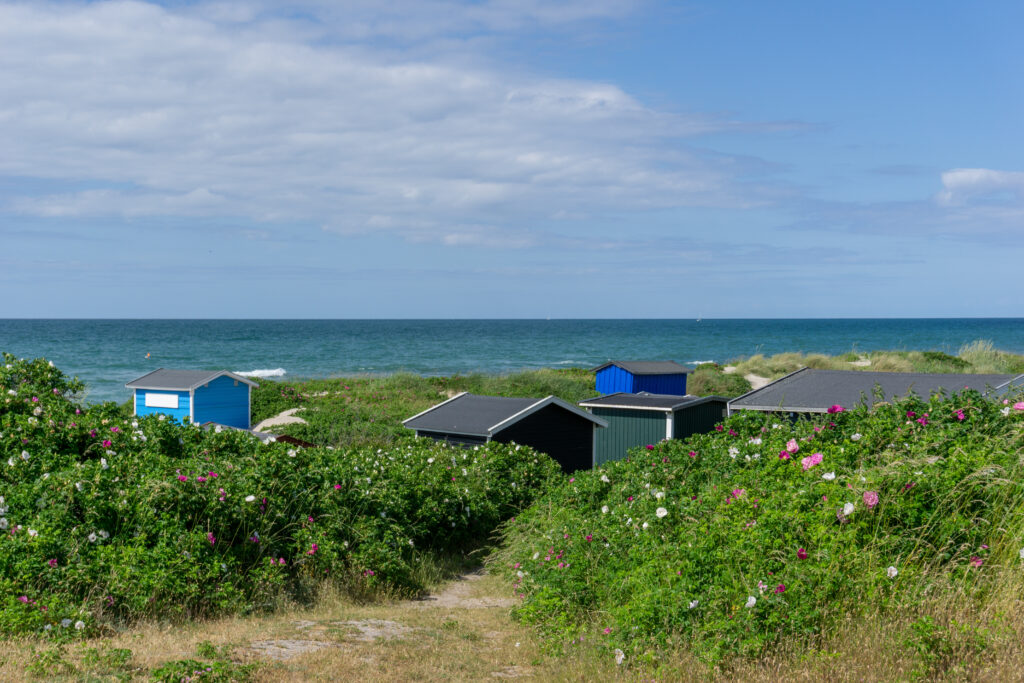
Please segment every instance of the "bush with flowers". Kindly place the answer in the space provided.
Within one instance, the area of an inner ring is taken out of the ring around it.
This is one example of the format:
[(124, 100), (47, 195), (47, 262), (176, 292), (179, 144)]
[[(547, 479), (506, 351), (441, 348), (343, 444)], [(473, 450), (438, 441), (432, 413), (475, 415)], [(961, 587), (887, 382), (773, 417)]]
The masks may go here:
[(735, 415), (708, 434), (633, 449), (627, 458), (564, 481), (502, 528), (505, 544), (490, 557), (493, 568), (506, 574), (520, 603), (515, 614), (540, 628), (555, 646), (593, 638), (632, 661), (657, 658), (659, 652), (682, 646), (711, 663), (735, 656), (756, 656), (781, 639), (814, 638), (840, 627), (845, 619), (911, 607), (944, 592), (981, 600), (998, 582), (996, 568), (1024, 564), (1024, 402), (989, 400), (972, 391), (957, 395), (851, 409), (835, 406), (826, 414), (796, 421), (754, 412)]
[(334, 581), (356, 590), (379, 589), (411, 594), (423, 588), (417, 567), (432, 553), (466, 551), (488, 539), (497, 525), (530, 502), (560, 471), (556, 462), (525, 447), (495, 443), (469, 450), (409, 438), (383, 448), (299, 449), (284, 443), (262, 443), (247, 433), (231, 429), (207, 430), (155, 416), (126, 419), (114, 403), (85, 408), (74, 400), (83, 387), (44, 360), (25, 361), (5, 353), (0, 364), (0, 604), (0, 633), (38, 632), (61, 638), (95, 632), (106, 625), (145, 617), (184, 618), (252, 611), (272, 606), (278, 597), (309, 595), (321, 581)]

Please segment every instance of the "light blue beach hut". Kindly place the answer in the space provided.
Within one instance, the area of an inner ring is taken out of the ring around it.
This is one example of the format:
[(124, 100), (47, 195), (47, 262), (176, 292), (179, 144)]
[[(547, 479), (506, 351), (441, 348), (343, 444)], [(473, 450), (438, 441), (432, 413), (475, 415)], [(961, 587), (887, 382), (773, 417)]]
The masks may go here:
[(134, 390), (134, 412), (138, 417), (153, 414), (164, 414), (183, 423), (187, 417), (191, 422), (200, 424), (212, 422), (242, 429), (250, 429), (251, 403), (251, 388), (257, 386), (255, 382), (227, 371), (177, 370), (160, 368), (128, 383), (126, 387)]

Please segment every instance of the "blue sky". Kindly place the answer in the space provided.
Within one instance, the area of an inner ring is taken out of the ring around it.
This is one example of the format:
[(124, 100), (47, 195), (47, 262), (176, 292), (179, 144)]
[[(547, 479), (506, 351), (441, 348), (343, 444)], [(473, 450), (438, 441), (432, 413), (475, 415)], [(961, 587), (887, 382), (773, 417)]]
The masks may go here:
[(1024, 16), (1022, 3), (632, 2), (628, 0), (416, 0), (391, 2), (314, 0), (230, 2), (0, 2), (0, 317), (759, 317), (1020, 316), (1018, 278), (1024, 250), (1023, 60), (1017, 39)]

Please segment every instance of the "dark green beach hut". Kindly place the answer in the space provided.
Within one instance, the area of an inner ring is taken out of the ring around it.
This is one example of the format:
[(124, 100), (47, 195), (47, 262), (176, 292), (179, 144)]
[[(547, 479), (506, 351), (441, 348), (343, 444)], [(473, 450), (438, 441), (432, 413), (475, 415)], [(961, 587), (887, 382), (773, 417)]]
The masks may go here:
[(704, 397), (641, 393), (634, 394), (622, 392), (586, 400), (577, 404), (608, 424), (608, 428), (595, 431), (594, 467), (608, 461), (624, 458), (630, 448), (655, 443), (668, 438), (682, 439), (696, 433), (708, 432), (725, 417), (728, 399), (716, 396)]

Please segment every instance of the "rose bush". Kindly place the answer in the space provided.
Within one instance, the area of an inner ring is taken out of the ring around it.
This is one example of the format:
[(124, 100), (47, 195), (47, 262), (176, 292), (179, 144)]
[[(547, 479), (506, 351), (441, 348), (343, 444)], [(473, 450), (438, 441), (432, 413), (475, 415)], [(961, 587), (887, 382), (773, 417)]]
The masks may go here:
[(561, 478), (558, 463), (525, 447), (494, 443), (469, 450), (411, 438), (394, 442), (386, 448), (300, 449), (281, 443), (262, 443), (244, 431), (206, 430), (159, 417), (126, 418), (113, 403), (87, 408), (74, 401), (83, 387), (44, 360), (21, 361), (6, 353), (0, 366), (0, 596), (0, 633), (40, 632), (62, 637), (93, 632), (107, 624), (145, 617), (180, 618), (244, 612), (271, 607), (281, 595), (308, 596), (322, 580), (335, 581), (354, 590), (381, 589), (409, 594), (424, 588), (416, 568), (429, 553), (466, 551), (485, 543), (499, 522), (525, 506), (553, 479)]
[(916, 602), (943, 590), (981, 596), (989, 587), (990, 567), (1022, 562), (1024, 539), (1024, 469), (1018, 456), (1024, 443), (1024, 417), (1011, 402), (994, 401), (970, 393), (877, 406), (873, 412), (848, 407), (796, 422), (756, 412), (740, 413), (709, 434), (632, 449), (628, 458), (562, 482), (503, 528), (505, 546), (491, 556), (492, 567), (505, 573), (521, 602), (516, 611), (521, 620), (538, 625), (554, 645), (594, 638), (631, 658), (654, 657), (658, 651), (682, 644), (710, 662), (739, 654), (755, 656), (780, 639), (811, 637), (851, 616)]

